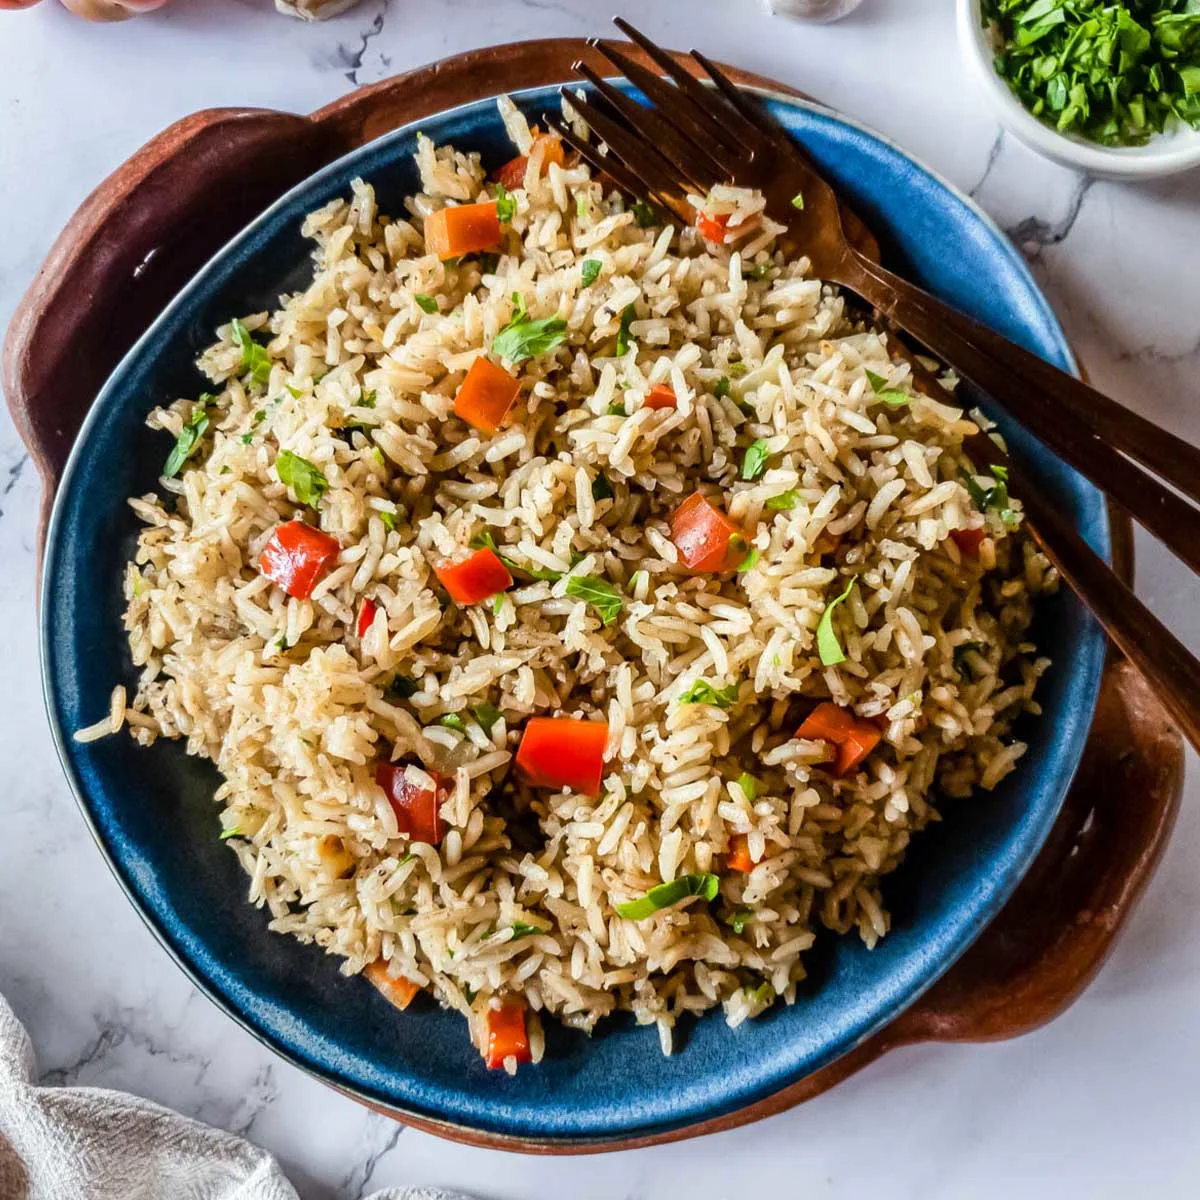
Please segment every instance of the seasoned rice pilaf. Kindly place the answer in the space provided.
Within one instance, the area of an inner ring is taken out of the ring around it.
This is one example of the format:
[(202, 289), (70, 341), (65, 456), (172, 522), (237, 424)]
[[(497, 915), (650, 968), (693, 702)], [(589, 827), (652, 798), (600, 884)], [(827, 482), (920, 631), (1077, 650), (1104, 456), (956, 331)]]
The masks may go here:
[(870, 947), (889, 929), (879, 881), (899, 864), (911, 835), (936, 817), (932, 800), (995, 787), (1025, 749), (1010, 733), (1046, 665), (1025, 638), (1035, 597), (1056, 583), (1000, 478), (975, 471), (961, 444), (976, 428), (952, 397), (919, 395), (882, 334), (849, 315), (840, 294), (772, 250), (778, 231), (753, 193), (722, 187), (701, 200), (698, 228), (681, 231), (605, 188), (502, 102), (521, 159), (491, 181), (476, 156), (418, 139), (421, 192), (386, 217), (367, 182), (306, 218), (304, 233), (316, 242), (314, 282), (278, 308), (231, 323), (199, 361), (213, 392), (153, 411), (149, 423), (177, 439), (158, 494), (130, 501), (145, 526), (126, 576), (126, 626), (139, 685), (82, 738), (128, 729), (139, 742), (178, 737), (221, 770), (221, 826), (274, 930), (317, 942), (404, 1007), (419, 988), (463, 1013), (490, 1066), (540, 1059), (542, 1012), (585, 1030), (618, 1008), (657, 1026), (666, 1053), (678, 1015), (721, 1005), (731, 1026), (794, 997), (818, 929), (857, 933)]

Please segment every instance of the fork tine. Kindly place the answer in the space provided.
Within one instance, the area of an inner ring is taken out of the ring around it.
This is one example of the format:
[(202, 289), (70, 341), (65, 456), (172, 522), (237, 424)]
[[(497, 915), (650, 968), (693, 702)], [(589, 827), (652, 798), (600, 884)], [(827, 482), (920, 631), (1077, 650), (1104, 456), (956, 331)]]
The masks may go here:
[(569, 94), (565, 88), (560, 90), (574, 110), (583, 118), (602, 141), (657, 192), (669, 194), (686, 192), (686, 183), (681, 180), (675, 167), (642, 134), (630, 129), (591, 102)]
[(741, 116), (751, 123), (772, 142), (779, 142), (781, 135), (781, 129), (763, 110), (760, 105), (750, 100), (736, 84), (702, 52), (693, 49), (688, 52), (701, 66), (728, 102), (737, 109)]
[[(729, 108), (686, 69), (622, 17), (614, 17), (614, 24), (649, 55), (678, 85), (679, 89), (703, 116), (710, 131), (715, 128), (717, 137), (727, 146), (744, 154), (747, 148), (762, 147), (763, 137), (757, 126), (748, 121), (738, 110)], [(716, 110), (720, 110), (727, 119), (724, 123), (718, 119)]]
[(693, 107), (680, 94), (678, 89), (628, 56), (614, 44), (592, 38), (589, 43), (650, 100), (656, 112), (692, 145), (717, 164), (715, 174), (730, 175), (745, 155), (745, 147), (727, 148), (721, 140), (720, 131), (713, 129), (711, 121), (695, 115)]
[(546, 124), (552, 129), (588, 163), (598, 175), (605, 175), (613, 181), (620, 190), (633, 197), (646, 199), (663, 208), (678, 215), (679, 203), (662, 195), (619, 158), (602, 154), (594, 144), (578, 136), (565, 121), (549, 115)]
[(722, 167), (707, 155), (696, 149), (690, 141), (683, 138), (658, 110), (638, 104), (617, 88), (602, 78), (586, 63), (576, 62), (573, 68), (591, 83), (630, 128), (648, 137), (661, 155), (666, 158), (696, 191), (705, 193), (714, 181), (725, 176)]

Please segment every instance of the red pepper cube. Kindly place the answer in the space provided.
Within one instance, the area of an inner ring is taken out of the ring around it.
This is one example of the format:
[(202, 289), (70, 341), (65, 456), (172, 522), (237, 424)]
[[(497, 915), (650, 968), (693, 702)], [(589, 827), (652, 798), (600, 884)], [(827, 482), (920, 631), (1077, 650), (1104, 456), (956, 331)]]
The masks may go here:
[(968, 558), (978, 558), (980, 547), (986, 535), (986, 530), (981, 527), (969, 529), (954, 529), (949, 532), (949, 536), (955, 543), (963, 555)]
[(835, 774), (844, 775), (859, 765), (882, 740), (882, 731), (874, 722), (862, 719), (828, 700), (817, 705), (797, 730), (796, 737), (808, 740), (823, 740), (836, 747), (836, 758), (833, 765)]
[(496, 553), (484, 546), (460, 562), (435, 567), (435, 574), (455, 602), (461, 605), (475, 604), (511, 587), (513, 582), (511, 575)]
[(532, 1059), (526, 1023), (525, 1005), (517, 1000), (505, 1000), (499, 1008), (489, 1008), (485, 1016), (486, 1042), (483, 1053), (488, 1069), (503, 1069), (506, 1058), (511, 1057), (518, 1063), (530, 1063)]
[(600, 795), (605, 749), (608, 737), (608, 727), (605, 721), (577, 720), (565, 718), (532, 718), (526, 724), (516, 756), (517, 765), (532, 784), (557, 789), (564, 788), (590, 796)]
[[(700, 492), (696, 492), (677, 508), (672, 517), (672, 539), (685, 566), (695, 572), (721, 572), (737, 565), (739, 547), (734, 544), (734, 539), (742, 536), (740, 530)], [(744, 552), (744, 544), (739, 548)]]
[(277, 527), (261, 553), (258, 570), (292, 597), (309, 599), (316, 584), (339, 554), (341, 547), (336, 539), (299, 520), (293, 520)]
[(697, 211), (695, 224), (698, 231), (707, 241), (720, 244), (724, 243), (728, 224), (731, 214), (710, 215), (702, 211)]
[(369, 598), (364, 598), (361, 604), (357, 620), (356, 631), (357, 637), (361, 640), (370, 629), (374, 621), (378, 608), (374, 601)]
[(424, 772), (435, 782), (432, 789), (412, 778), (404, 764), (378, 763), (376, 767), (376, 782), (384, 791), (396, 816), (399, 830), (413, 841), (438, 845), (444, 835), (444, 822), (440, 814), (440, 806), (446, 782), (434, 772)]
[(482, 355), (474, 360), (454, 399), (453, 411), (462, 420), (485, 433), (494, 434), (504, 421), (520, 393), (520, 381)]
[(643, 407), (657, 410), (666, 409), (674, 409), (677, 404), (677, 398), (672, 386), (658, 385), (651, 389), (644, 401)]

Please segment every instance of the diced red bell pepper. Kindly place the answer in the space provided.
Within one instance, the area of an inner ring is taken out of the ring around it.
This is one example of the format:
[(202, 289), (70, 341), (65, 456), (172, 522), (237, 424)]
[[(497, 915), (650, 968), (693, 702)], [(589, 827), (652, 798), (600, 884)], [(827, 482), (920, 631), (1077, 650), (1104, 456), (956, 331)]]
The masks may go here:
[(513, 1057), (518, 1064), (531, 1062), (532, 1058), (526, 1024), (525, 1006), (520, 1000), (511, 999), (503, 1002), (499, 1008), (488, 1008), (485, 1019), (486, 1039), (483, 1055), (488, 1069), (503, 1069), (506, 1058)]
[(384, 996), (387, 1000), (400, 1010), (406, 1009), (418, 993), (422, 990), (420, 986), (404, 977), (390, 975), (385, 960), (378, 959), (363, 968), (363, 974)]
[(608, 737), (608, 725), (603, 721), (564, 718), (532, 718), (526, 723), (516, 757), (516, 764), (534, 785), (560, 789), (565, 788), (590, 796), (600, 794), (605, 750)]
[(859, 765), (882, 740), (882, 732), (873, 722), (861, 719), (851, 712), (829, 701), (817, 705), (797, 730), (795, 737), (810, 740), (823, 740), (835, 746), (837, 753), (833, 769), (838, 776), (844, 775)]
[(453, 410), (463, 421), (488, 434), (496, 432), (510, 411), (520, 392), (520, 381), (481, 354), (474, 360), (454, 399)]
[(511, 575), (501, 560), (490, 548), (485, 547), (476, 551), (461, 562), (435, 567), (435, 574), (455, 602), (461, 605), (469, 605), (477, 603), (511, 587), (513, 582)]
[(651, 389), (644, 402), (644, 407), (652, 409), (674, 409), (677, 404), (677, 398), (673, 388), (665, 385), (657, 385)]
[(980, 546), (986, 535), (986, 530), (982, 527), (969, 529), (954, 529), (950, 531), (949, 535), (964, 556), (972, 559), (978, 558)]
[(695, 225), (702, 236), (710, 242), (721, 244), (733, 240), (755, 228), (760, 223), (756, 213), (734, 228), (733, 238), (729, 236), (729, 223), (733, 214), (728, 213), (711, 215), (701, 210), (697, 210)]
[(310, 597), (316, 584), (340, 552), (341, 546), (336, 539), (299, 520), (294, 520), (277, 526), (262, 552), (259, 562), (259, 571), (291, 596), (303, 599)]
[[(509, 190), (523, 186), (529, 159), (525, 154), (514, 158), (498, 169), (494, 175), (495, 180)], [(555, 135), (535, 133), (533, 147), (543, 146), (543, 174), (552, 162), (563, 167), (565, 157), (561, 139)]]
[(755, 864), (750, 854), (747, 837), (742, 834), (736, 834), (730, 839), (729, 848), (725, 857), (725, 863), (728, 869), (735, 872), (748, 873), (754, 868)]
[(489, 200), (472, 204), (452, 206), (431, 213), (425, 220), (424, 233), (427, 251), (443, 261), (494, 247), (502, 241), (502, 231), (495, 200)]
[(364, 598), (359, 611), (356, 629), (357, 637), (361, 640), (370, 629), (374, 621), (378, 608), (374, 601), (369, 598)]
[(376, 765), (376, 783), (383, 789), (396, 816), (399, 830), (413, 841), (439, 845), (444, 833), (444, 822), (439, 812), (445, 784), (438, 774), (426, 771), (436, 784), (432, 790), (411, 781), (404, 764), (382, 763)]
[(720, 572), (736, 566), (740, 556), (734, 539), (742, 536), (740, 530), (700, 492), (696, 492), (677, 508), (672, 517), (672, 539), (685, 566), (696, 572)]

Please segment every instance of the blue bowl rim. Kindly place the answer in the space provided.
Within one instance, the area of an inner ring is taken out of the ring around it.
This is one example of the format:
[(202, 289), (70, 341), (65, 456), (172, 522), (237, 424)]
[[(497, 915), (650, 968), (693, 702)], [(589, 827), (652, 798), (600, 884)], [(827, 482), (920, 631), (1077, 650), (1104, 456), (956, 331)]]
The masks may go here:
[[(658, 1141), (719, 1116), (753, 1106), (759, 1098), (799, 1081), (794, 1076), (761, 1083), (754, 1096), (662, 1126), (634, 1127), (600, 1135), (527, 1134), (483, 1129), (414, 1107), (410, 1108), (339, 1078), (331, 1067), (305, 1059), (239, 1010), (220, 993), (161, 923), (160, 915), (135, 892), (123, 862), (104, 842), (71, 755), (72, 738), (61, 722), (54, 697), (51, 669), (55, 657), (47, 614), (56, 565), (56, 551), (67, 493), (91, 432), (113, 400), (120, 380), (175, 312), (187, 306), (223, 262), (301, 194), (343, 170), (347, 159), (364, 155), (467, 110), (494, 105), (498, 94), (469, 101), (402, 125), (345, 153), (295, 184), (211, 255), (122, 357), (91, 404), (73, 444), (57, 487), (44, 543), (43, 576), (39, 593), (39, 645), (43, 697), (58, 757), (89, 830), (108, 867), (138, 915), (194, 986), (250, 1035), (297, 1068), (358, 1101), (456, 1139), (509, 1148), (614, 1146), (631, 1139)], [(787, 107), (808, 111), (874, 141), (901, 158), (964, 208), (993, 236), (994, 248), (1026, 283), (1064, 364), (1078, 376), (1078, 363), (1053, 310), (1024, 259), (996, 222), (967, 194), (883, 133), (856, 119), (809, 98), (760, 86), (745, 86), (745, 90)], [(811, 1067), (816, 1073), (883, 1029), (915, 1004), (962, 956), (1005, 905), (1044, 844), (1053, 823), (1051, 819), (1041, 837), (1030, 839), (1021, 858), (1007, 868), (1005, 886), (996, 887), (961, 931), (951, 952), (942, 956), (934, 969), (925, 969), (898, 1004), (888, 1005), (873, 1020), (863, 1021), (850, 1037)], [(1089, 729), (1098, 697), (1104, 654), (1104, 635), (1097, 630), (1086, 663), (1088, 710), (1080, 715), (1079, 728)], [(1107, 509), (1103, 510), (1092, 546), (1107, 561), (1111, 561), (1111, 531)], [(553, 94), (559, 85), (549, 84), (506, 92), (517, 99)], [(1060, 787), (1060, 805), (1076, 776), (1086, 735)]]

